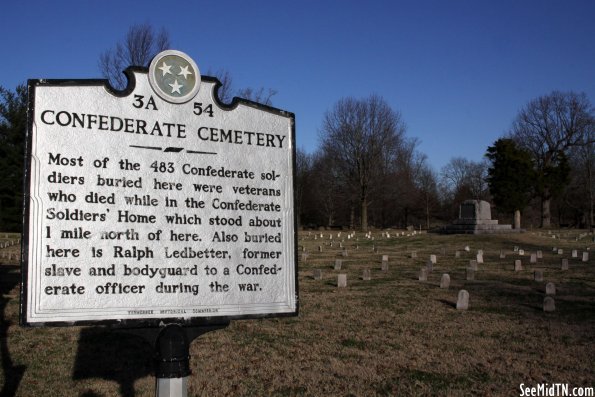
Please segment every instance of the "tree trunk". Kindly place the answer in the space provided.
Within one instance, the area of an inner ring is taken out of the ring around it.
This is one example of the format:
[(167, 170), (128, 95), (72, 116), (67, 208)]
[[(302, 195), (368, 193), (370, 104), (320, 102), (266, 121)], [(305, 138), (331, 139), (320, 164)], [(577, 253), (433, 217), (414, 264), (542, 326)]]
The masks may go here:
[(542, 202), (542, 212), (541, 227), (544, 228), (549, 228), (551, 225), (550, 203), (550, 199), (543, 199)]
[(368, 226), (367, 207), (368, 205), (366, 196), (361, 199), (361, 229), (364, 233), (368, 230)]
[(426, 227), (429, 232), (430, 226), (430, 217), (429, 202), (429, 198), (426, 194)]
[(514, 229), (520, 229), (521, 227), (521, 214), (520, 210), (515, 210), (514, 215)]
[(350, 230), (355, 230), (355, 207), (353, 203), (350, 206), (350, 226), (349, 224)]
[(551, 225), (550, 201), (549, 189), (545, 187), (543, 195), (542, 196), (542, 202), (541, 227), (544, 228), (549, 228)]

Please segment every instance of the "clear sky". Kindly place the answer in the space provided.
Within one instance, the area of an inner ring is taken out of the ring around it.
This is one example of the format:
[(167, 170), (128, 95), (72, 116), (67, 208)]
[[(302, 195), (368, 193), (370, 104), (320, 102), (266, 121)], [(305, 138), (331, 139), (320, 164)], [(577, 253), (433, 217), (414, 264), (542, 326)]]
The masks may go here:
[(309, 152), (316, 150), (322, 117), (339, 99), (350, 96), (357, 98), (378, 94), (400, 113), (407, 125), (407, 134), (420, 140), (419, 150), (427, 155), (431, 164), (437, 171), (453, 157), (461, 156), (474, 161), (481, 160), (486, 148), (507, 131), (519, 109), (532, 99), (555, 90), (584, 92), (595, 105), (595, 0), (516, 0), (356, 1), (290, 0), (260, 1), (161, 1), (75, 0), (69, 1), (7, 0), (0, 9), (0, 35), (3, 49), (0, 58), (0, 86), (11, 89), (31, 78), (101, 78), (97, 62), (100, 54), (122, 40), (131, 25), (145, 23), (169, 30), (173, 48), (191, 55), (202, 71), (224, 69), (232, 75), (234, 87), (274, 88), (279, 93), (273, 97), (273, 106), (295, 113), (297, 144)]

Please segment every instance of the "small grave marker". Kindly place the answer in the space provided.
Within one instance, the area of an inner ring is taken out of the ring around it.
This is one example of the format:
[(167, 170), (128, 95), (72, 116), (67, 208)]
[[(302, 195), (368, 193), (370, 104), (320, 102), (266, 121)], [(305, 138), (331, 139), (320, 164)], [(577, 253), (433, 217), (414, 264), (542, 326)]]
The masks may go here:
[(543, 254), (542, 250), (537, 250), (536, 254), (536, 258), (539, 259), (543, 259)]
[(543, 269), (535, 269), (534, 272), (534, 281), (541, 282), (543, 282)]
[(569, 262), (567, 258), (563, 258), (562, 261), (561, 266), (561, 270), (568, 270), (569, 268)]
[(522, 271), (523, 269), (521, 260), (515, 260), (514, 265), (514, 270), (517, 271)]
[(450, 285), (450, 278), (449, 274), (446, 274), (446, 273), (442, 275), (440, 283), (440, 288), (443, 289), (448, 289)]
[(338, 288), (343, 288), (347, 287), (347, 274), (339, 274), (338, 277), (338, 282), (337, 284)]
[(537, 255), (535, 254), (531, 254), (530, 259), (530, 263), (537, 263)]
[(500, 259), (505, 259), (506, 257), (506, 255), (504, 251), (502, 250), (501, 249), (499, 256)]
[(427, 281), (427, 278), (428, 272), (427, 268), (421, 268), (419, 273), (418, 280), (421, 281)]
[(578, 258), (578, 251), (576, 250), (572, 250), (572, 258)]
[(335, 262), (334, 266), (334, 270), (341, 270), (342, 268), (342, 260), (340, 259), (336, 259)]
[(553, 282), (548, 282), (546, 285), (546, 295), (554, 295), (556, 294), (556, 290), (555, 285)]
[(411, 254), (411, 258), (417, 258), (417, 253), (416, 251), (412, 251)]
[(371, 273), (370, 269), (364, 269), (363, 272), (362, 279), (365, 281), (370, 281), (371, 279)]
[(455, 251), (455, 258), (460, 258), (460, 251), (456, 250), (458, 251)]
[(436, 255), (432, 254), (431, 256), (430, 254), (430, 261), (432, 264), (436, 264), (437, 262), (437, 260)]
[(469, 267), (475, 271), (479, 270), (478, 269), (478, 264), (477, 260), (470, 260), (469, 263)]
[(460, 290), (458, 294), (458, 297), (456, 307), (457, 310), (467, 310), (469, 306), (469, 295), (468, 291), (464, 290)]
[(466, 280), (470, 281), (475, 280), (475, 270), (472, 268), (467, 268), (466, 271)]
[(584, 253), (583, 251), (582, 258), (582, 262), (588, 262), (589, 260), (589, 253), (585, 251)]
[(322, 278), (322, 270), (320, 269), (314, 269), (313, 274), (313, 278), (316, 280), (321, 280)]
[(555, 310), (555, 301), (552, 296), (547, 296), (544, 298), (543, 305), (543, 311), (546, 312), (554, 312)]
[(484, 263), (483, 258), (483, 252), (476, 254), (476, 260), (478, 264), (482, 264)]

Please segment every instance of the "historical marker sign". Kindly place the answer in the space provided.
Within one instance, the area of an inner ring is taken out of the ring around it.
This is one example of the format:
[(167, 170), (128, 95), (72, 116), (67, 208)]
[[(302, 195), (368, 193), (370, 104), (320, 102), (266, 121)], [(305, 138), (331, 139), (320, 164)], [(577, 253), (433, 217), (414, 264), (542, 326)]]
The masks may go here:
[(195, 62), (179, 51), (166, 51), (157, 55), (150, 67), (129, 69), (130, 85), (125, 92), (112, 92), (104, 80), (29, 80), (30, 95), (23, 253), (22, 323), (30, 325), (114, 322), (155, 325), (166, 318), (191, 323), (207, 323), (227, 319), (297, 314), (297, 264), (293, 182), (295, 147), (294, 114), (239, 99), (230, 106), (221, 105), (216, 98), (217, 79), (202, 78)]

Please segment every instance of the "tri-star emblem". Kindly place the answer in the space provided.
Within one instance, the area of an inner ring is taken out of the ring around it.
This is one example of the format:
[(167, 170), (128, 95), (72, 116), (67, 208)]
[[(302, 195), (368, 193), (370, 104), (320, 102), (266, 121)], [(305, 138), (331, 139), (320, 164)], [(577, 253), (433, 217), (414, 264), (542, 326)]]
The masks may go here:
[(169, 50), (160, 53), (155, 57), (151, 63), (149, 70), (149, 78), (152, 88), (161, 98), (173, 103), (185, 103), (194, 97), (198, 91), (200, 84), (200, 73), (197, 66), (192, 59), (180, 51)]

